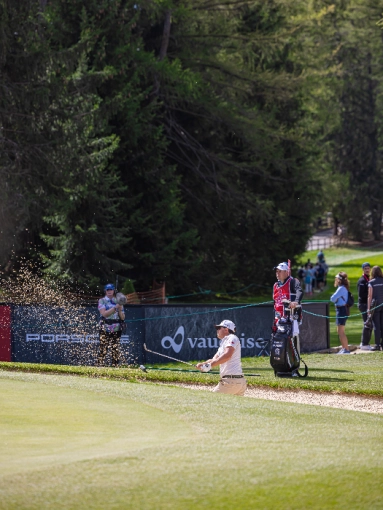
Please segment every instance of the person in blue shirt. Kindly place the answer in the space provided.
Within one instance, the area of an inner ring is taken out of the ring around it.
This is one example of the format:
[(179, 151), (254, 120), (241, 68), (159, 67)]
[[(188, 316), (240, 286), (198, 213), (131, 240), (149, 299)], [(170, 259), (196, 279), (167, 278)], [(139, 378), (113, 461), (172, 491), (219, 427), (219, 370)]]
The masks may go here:
[(108, 348), (110, 346), (112, 358), (112, 366), (117, 368), (119, 361), (120, 354), (119, 351), (120, 340), (122, 333), (122, 325), (125, 319), (125, 315), (123, 306), (118, 304), (115, 296), (116, 290), (114, 285), (110, 283), (104, 286), (105, 296), (98, 301), (98, 308), (100, 315), (100, 348), (98, 356), (98, 365), (103, 367)]
[(330, 300), (335, 304), (336, 310), (336, 321), (337, 331), (340, 341), (342, 347), (338, 354), (350, 354), (347, 337), (345, 331), (345, 327), (348, 316), (346, 304), (347, 304), (348, 297), (349, 283), (347, 275), (345, 272), (340, 272), (336, 275), (334, 285), (337, 289), (335, 293), (331, 296)]

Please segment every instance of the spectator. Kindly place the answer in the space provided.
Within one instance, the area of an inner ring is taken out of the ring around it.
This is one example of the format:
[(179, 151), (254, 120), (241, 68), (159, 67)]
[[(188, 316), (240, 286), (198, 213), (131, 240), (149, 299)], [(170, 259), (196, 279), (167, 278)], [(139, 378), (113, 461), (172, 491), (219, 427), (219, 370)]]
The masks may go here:
[(317, 259), (319, 263), (323, 263), (325, 259), (325, 258), (324, 254), (322, 250), (320, 250), (317, 255)]
[(302, 287), (303, 287), (304, 280), (306, 272), (302, 265), (301, 265), (297, 273), (297, 275)]
[(324, 282), (324, 271), (323, 267), (321, 263), (320, 262), (317, 266), (316, 273), (316, 277), (317, 287), (320, 292), (324, 291), (323, 290)]
[(335, 304), (336, 308), (336, 322), (337, 330), (340, 341), (342, 347), (338, 354), (350, 354), (347, 337), (345, 331), (345, 327), (348, 315), (346, 306), (348, 298), (349, 283), (347, 275), (345, 272), (340, 272), (336, 275), (334, 285), (337, 289), (335, 293), (331, 296), (330, 300)]
[(316, 265), (314, 268), (313, 264), (310, 264), (310, 270), (312, 277), (312, 290), (313, 292), (316, 286)]
[[(362, 315), (363, 324), (367, 321), (368, 298), (368, 287), (370, 279), (370, 274), (371, 268), (369, 262), (365, 262), (362, 264), (363, 274), (359, 279), (357, 283), (358, 299), (358, 308)], [(371, 350), (371, 346), (369, 345), (371, 336), (371, 329), (363, 327), (360, 348), (363, 350)]]
[(373, 266), (371, 273), (371, 279), (368, 285), (368, 306), (367, 313), (370, 314), (372, 299), (375, 299), (374, 313), (372, 318), (375, 338), (375, 347), (371, 350), (381, 350), (383, 347), (383, 310), (381, 305), (383, 304), (383, 276), (381, 268), (378, 266)]
[(311, 266), (309, 266), (306, 271), (305, 276), (305, 294), (308, 295), (312, 295), (312, 273), (310, 267)]

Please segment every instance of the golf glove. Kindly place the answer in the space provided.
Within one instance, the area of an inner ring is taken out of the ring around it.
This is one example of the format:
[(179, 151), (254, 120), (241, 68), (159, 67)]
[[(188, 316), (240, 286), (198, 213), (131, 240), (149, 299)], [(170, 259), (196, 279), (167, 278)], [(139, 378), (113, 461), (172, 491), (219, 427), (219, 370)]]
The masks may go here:
[(201, 372), (209, 372), (211, 369), (211, 364), (209, 363), (204, 363), (201, 368)]

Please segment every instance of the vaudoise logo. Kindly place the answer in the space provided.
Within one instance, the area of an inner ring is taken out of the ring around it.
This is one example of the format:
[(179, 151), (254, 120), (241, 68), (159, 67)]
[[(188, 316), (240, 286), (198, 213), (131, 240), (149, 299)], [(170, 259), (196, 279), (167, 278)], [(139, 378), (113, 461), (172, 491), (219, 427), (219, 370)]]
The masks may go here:
[[(173, 336), (164, 336), (161, 341), (161, 346), (167, 350), (171, 349), (177, 354), (181, 351), (184, 344), (189, 345), (192, 349), (196, 347), (202, 349), (213, 348), (218, 349), (219, 345), (219, 341), (217, 338), (205, 337), (196, 337), (198, 338), (185, 337), (185, 329), (183, 325), (180, 325)], [(245, 338), (245, 333), (242, 333), (239, 338), (242, 348), (254, 348), (254, 346), (261, 347), (257, 345), (257, 341), (253, 338)]]

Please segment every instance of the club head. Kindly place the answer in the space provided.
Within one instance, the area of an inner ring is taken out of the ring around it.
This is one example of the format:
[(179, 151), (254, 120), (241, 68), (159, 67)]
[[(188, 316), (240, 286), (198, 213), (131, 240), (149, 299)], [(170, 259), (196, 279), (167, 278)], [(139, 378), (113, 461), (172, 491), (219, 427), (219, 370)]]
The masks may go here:
[(147, 372), (146, 367), (144, 365), (140, 365), (139, 367), (143, 372)]

